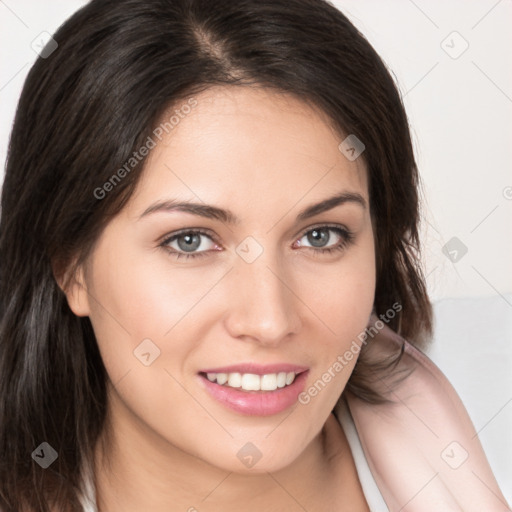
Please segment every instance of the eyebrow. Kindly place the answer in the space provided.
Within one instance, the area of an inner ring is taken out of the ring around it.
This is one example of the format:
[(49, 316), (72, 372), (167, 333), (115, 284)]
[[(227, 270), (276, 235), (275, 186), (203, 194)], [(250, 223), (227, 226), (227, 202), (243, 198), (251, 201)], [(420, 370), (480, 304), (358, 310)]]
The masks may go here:
[[(202, 203), (195, 203), (187, 201), (179, 201), (171, 199), (157, 202), (148, 207), (140, 216), (139, 220), (148, 215), (158, 212), (166, 212), (179, 211), (207, 218), (221, 221), (225, 223), (234, 225), (239, 223), (240, 221), (232, 211), (209, 205)], [(360, 205), (363, 209), (367, 208), (366, 200), (359, 193), (351, 192), (343, 192), (311, 205), (302, 210), (297, 216), (297, 221), (302, 221), (341, 205), (350, 203)]]

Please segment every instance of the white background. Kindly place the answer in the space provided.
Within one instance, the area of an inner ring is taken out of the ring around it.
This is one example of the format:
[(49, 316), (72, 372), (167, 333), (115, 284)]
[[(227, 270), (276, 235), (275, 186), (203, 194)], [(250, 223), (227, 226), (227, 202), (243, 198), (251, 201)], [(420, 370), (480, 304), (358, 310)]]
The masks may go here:
[[(452, 382), (466, 405), (506, 498), (512, 504), (512, 271), (511, 267), (512, 247), (512, 150), (512, 0), (449, 1), (403, 0), (339, 0), (334, 2), (366, 36), (396, 76), (410, 118), (418, 163), (423, 182), (423, 235), (425, 272), (431, 297), (435, 300), (436, 336), (430, 355)], [(4, 161), (15, 107), (26, 75), (36, 56), (31, 44), (43, 30), (52, 33), (63, 21), (85, 2), (76, 0), (0, 0), (0, 121), (0, 162)], [(465, 255), (455, 246), (448, 246), (457, 261), (453, 263), (441, 250), (454, 236), (468, 249)]]

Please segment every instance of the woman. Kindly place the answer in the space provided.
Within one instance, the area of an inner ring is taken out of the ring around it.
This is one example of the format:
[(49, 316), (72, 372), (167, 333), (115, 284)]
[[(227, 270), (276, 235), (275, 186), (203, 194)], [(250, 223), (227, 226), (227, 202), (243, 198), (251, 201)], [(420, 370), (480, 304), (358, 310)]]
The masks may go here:
[(439, 369), (421, 353), (432, 333), (432, 312), (418, 260), (418, 177), (404, 108), (389, 73), (370, 45), (340, 12), (324, 1), (93, 0), (65, 23), (53, 37), (59, 45), (35, 63), (24, 87), (12, 134), (3, 192), (0, 240), (1, 273), (0, 492), (3, 510), (194, 511), (265, 510), (508, 510), (463, 404)]

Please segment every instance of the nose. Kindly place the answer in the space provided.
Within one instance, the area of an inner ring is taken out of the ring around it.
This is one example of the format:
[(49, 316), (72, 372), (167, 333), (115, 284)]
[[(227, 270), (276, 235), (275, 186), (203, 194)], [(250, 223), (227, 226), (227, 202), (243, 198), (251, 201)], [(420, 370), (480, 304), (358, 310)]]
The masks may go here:
[(242, 339), (253, 340), (265, 345), (276, 345), (289, 336), (299, 332), (301, 326), (300, 311), (301, 301), (293, 289), (293, 284), (287, 271), (275, 263), (275, 259), (265, 258), (261, 255), (256, 261), (250, 263), (240, 260), (236, 262), (234, 271), (230, 273), (228, 311), (226, 322), (226, 327), (231, 336)]

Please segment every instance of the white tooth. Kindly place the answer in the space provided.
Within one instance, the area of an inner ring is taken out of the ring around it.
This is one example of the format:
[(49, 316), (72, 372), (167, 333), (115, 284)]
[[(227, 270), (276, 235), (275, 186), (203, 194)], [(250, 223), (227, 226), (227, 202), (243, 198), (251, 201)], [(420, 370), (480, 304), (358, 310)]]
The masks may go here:
[(285, 386), (286, 384), (286, 372), (281, 372), (277, 374), (277, 387), (281, 388)]
[(228, 386), (233, 387), (237, 388), (241, 387), (242, 381), (242, 377), (240, 373), (232, 373), (228, 374)]
[(268, 374), (261, 376), (261, 390), (272, 391), (276, 389), (277, 389), (277, 375), (275, 374)]
[(215, 373), (207, 373), (207, 377), (209, 381), (214, 382), (215, 382), (217, 374)]
[(294, 372), (290, 372), (286, 374), (286, 385), (290, 385), (294, 381), (295, 375), (295, 373)]
[(260, 376), (255, 374), (243, 374), (242, 377), (241, 385), (242, 389), (249, 391), (259, 391), (260, 389)]
[(221, 385), (225, 384), (228, 380), (228, 374), (224, 373), (218, 373), (216, 377), (217, 382), (220, 386)]

